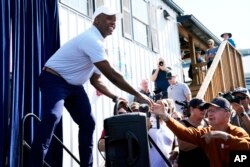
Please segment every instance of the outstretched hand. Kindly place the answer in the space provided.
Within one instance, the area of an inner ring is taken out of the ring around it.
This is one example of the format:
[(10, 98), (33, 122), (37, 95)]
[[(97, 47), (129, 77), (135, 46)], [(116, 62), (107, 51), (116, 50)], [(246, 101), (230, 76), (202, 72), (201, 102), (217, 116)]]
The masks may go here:
[(128, 101), (125, 99), (121, 97), (118, 97), (116, 101), (116, 104), (118, 102), (119, 103), (118, 110), (121, 108), (125, 109), (127, 112), (128, 106)]
[(220, 138), (224, 140), (225, 141), (227, 141), (229, 134), (225, 132), (221, 131), (211, 131), (207, 133), (200, 137), (203, 138), (204, 138), (207, 144), (211, 142), (211, 140), (218, 138)]
[(154, 102), (153, 101), (151, 98), (142, 93), (138, 93), (140, 94), (136, 97), (140, 100), (145, 101), (146, 101), (146, 102), (150, 107), (151, 109), (152, 107)]
[(165, 110), (165, 106), (163, 102), (161, 101), (157, 101), (157, 103), (154, 103), (152, 107), (152, 113), (156, 114), (157, 115), (165, 117), (167, 114), (168, 113), (164, 111), (167, 111)]

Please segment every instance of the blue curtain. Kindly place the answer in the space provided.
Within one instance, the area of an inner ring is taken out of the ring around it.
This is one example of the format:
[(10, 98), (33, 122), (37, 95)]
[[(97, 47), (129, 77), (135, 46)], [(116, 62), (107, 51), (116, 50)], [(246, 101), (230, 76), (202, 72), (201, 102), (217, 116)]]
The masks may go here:
[(10, 45), (9, 47), (10, 39), (10, 8), (10, 1), (8, 0), (3, 0), (5, 1), (0, 1), (0, 22), (2, 23), (0, 29), (0, 37), (1, 41), (0, 48), (0, 69), (1, 67), (0, 74), (1, 81), (0, 82), (1, 87), (0, 94), (1, 92), (0, 99), (1, 103), (0, 104), (0, 157), (0, 166), (5, 166), (5, 158), (7, 157), (8, 149), (8, 132), (9, 126), (8, 128), (9, 107), (9, 94), (10, 86), (9, 88), (10, 82), (9, 84), (10, 78), (10, 60), (8, 55), (10, 55)]
[[(3, 82), (1, 82), (1, 99), (3, 103), (1, 103), (0, 127), (1, 129), (0, 133), (1, 137), (0, 144), (6, 148), (0, 147), (0, 158), (1, 166), (5, 166), (6, 156), (7, 158), (7, 166), (13, 167), (17, 167), (21, 165), (20, 152), (21, 146), (22, 118), (28, 113), (33, 113), (40, 117), (42, 111), (41, 102), (41, 98), (38, 85), (38, 78), (42, 68), (47, 59), (59, 48), (59, 29), (58, 6), (57, 0), (5, 0), (1, 2), (1, 22), (3, 23), (1, 27), (1, 41), (3, 41), (0, 48), (1, 54), (1, 68), (0, 75)], [(58, 144), (53, 144), (48, 154), (48, 160), (51, 166), (62, 166), (62, 149), (58, 147)], [(25, 125), (25, 140), (30, 144), (32, 141), (36, 123), (30, 119)], [(24, 166), (28, 166), (29, 161), (28, 150), (24, 149)], [(60, 123), (56, 131), (57, 131), (57, 135), (62, 139), (62, 127)], [(10, 69), (10, 58), (12, 58), (12, 68)], [(12, 79), (10, 83), (10, 70), (12, 72)]]

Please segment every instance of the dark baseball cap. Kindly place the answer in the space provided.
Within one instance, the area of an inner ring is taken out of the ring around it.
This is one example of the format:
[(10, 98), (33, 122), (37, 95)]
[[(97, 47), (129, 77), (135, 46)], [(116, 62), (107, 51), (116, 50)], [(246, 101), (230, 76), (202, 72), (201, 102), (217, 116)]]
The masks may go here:
[(194, 98), (189, 102), (189, 106), (195, 108), (202, 108), (204, 106), (205, 102), (203, 99), (198, 98)]
[(249, 92), (247, 88), (239, 87), (237, 89), (236, 87), (232, 93), (234, 95), (238, 93), (240, 93), (249, 97), (250, 97)]
[(210, 103), (206, 103), (204, 104), (204, 108), (206, 109), (210, 107), (212, 105), (216, 107), (224, 109), (228, 111), (229, 113), (231, 110), (231, 106), (230, 102), (226, 99), (221, 97), (217, 97), (213, 99)]
[(174, 76), (178, 76), (177, 75), (174, 71), (169, 71), (168, 73), (167, 71), (166, 78), (166, 79), (170, 79)]

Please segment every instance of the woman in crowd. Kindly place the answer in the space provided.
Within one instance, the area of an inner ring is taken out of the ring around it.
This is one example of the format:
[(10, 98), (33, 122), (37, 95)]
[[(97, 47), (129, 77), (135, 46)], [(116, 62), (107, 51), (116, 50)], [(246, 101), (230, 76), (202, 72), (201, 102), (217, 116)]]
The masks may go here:
[[(196, 166), (209, 167), (210, 165), (209, 161), (204, 151), (198, 146), (182, 140), (178, 139), (179, 147), (178, 166), (181, 167), (187, 167)], [(194, 98), (190, 101), (189, 106), (189, 117), (186, 118), (180, 121), (181, 123), (187, 127), (199, 128), (206, 127), (208, 126), (208, 122), (205, 118), (205, 110), (202, 108), (204, 104), (203, 100), (198, 98)]]

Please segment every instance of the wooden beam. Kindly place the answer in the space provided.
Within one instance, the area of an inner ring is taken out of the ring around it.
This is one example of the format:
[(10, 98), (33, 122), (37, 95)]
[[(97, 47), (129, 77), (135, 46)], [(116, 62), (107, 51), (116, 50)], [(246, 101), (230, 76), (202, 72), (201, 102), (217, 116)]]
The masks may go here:
[(234, 59), (234, 63), (235, 61), (236, 63), (235, 56), (230, 54), (229, 45), (227, 42), (226, 49), (227, 54), (226, 55), (228, 56), (229, 62), (230, 74), (229, 72), (230, 76), (230, 81), (231, 79), (232, 83), (233, 88), (234, 88), (236, 84), (234, 83), (236, 82), (233, 77), (233, 68), (237, 68), (238, 67), (233, 67), (232, 63), (232, 59)]
[(189, 39), (190, 41), (190, 37), (192, 37), (192, 40), (195, 46), (205, 51), (208, 47), (207, 44), (208, 43), (205, 43), (190, 32), (184, 27), (180, 25), (179, 24), (178, 28), (180, 36), (183, 36), (181, 37), (186, 38), (190, 43)]
[(225, 87), (226, 82), (225, 84), (226, 80), (225, 82), (224, 71), (222, 70), (224, 70), (222, 66), (223, 66), (223, 63), (221, 58), (219, 65), (220, 72), (219, 70), (220, 74), (221, 79), (222, 77), (222, 89), (224, 93), (226, 90), (226, 85)]
[[(198, 98), (203, 98), (209, 86), (209, 84), (211, 84), (213, 76), (220, 59), (221, 59), (222, 54), (226, 44), (226, 40), (225, 42), (222, 42), (217, 52), (212, 64), (211, 65), (204, 80), (202, 85), (201, 86), (200, 90), (197, 95)], [(212, 84), (211, 86), (213, 86)]]

